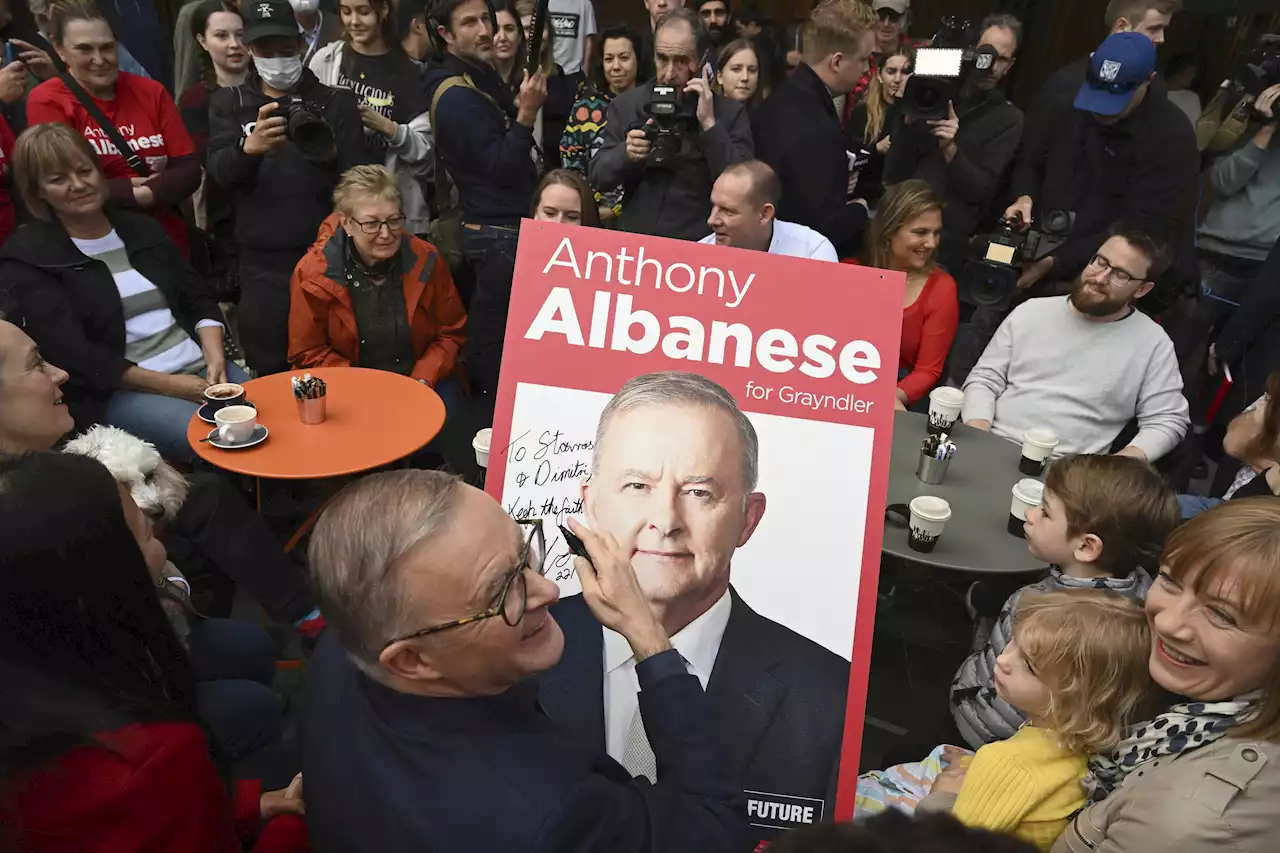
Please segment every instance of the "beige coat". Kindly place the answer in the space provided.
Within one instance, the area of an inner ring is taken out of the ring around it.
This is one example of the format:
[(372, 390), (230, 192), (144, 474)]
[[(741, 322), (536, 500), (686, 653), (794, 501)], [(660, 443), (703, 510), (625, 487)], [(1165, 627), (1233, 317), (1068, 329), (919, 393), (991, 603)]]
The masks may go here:
[(1052, 853), (1277, 853), (1280, 849), (1280, 743), (1226, 738), (1173, 759), (1157, 759), (1132, 772), (1107, 799), (1080, 812), (1052, 849)]

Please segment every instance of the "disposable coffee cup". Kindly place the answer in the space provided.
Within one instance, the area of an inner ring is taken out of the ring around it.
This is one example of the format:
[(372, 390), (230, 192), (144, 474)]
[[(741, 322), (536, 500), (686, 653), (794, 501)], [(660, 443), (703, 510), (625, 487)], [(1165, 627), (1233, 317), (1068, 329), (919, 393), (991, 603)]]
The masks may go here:
[(231, 444), (239, 444), (248, 441), (252, 436), (257, 424), (257, 410), (251, 406), (236, 405), (222, 408), (213, 415), (218, 428), (218, 436), (221, 441)]
[(235, 383), (219, 383), (207, 387), (204, 392), (204, 398), (211, 411), (215, 412), (220, 409), (230, 406), (241, 405), (246, 401), (246, 392), (243, 386)]
[(479, 466), (487, 469), (488, 465), (492, 433), (492, 428), (485, 428), (478, 431), (473, 440), (473, 449), (475, 453), (476, 461)]
[(1023, 479), (1013, 486), (1008, 525), (1008, 533), (1025, 539), (1024, 525), (1027, 511), (1042, 504), (1044, 484), (1038, 480), (1030, 479)]
[(908, 546), (914, 551), (928, 553), (933, 551), (951, 515), (951, 509), (948, 502), (941, 498), (930, 496), (918, 496), (909, 503), (910, 517), (910, 528)]
[(933, 434), (951, 433), (960, 416), (964, 400), (963, 392), (959, 389), (951, 387), (941, 387), (933, 389), (930, 394), (928, 433)]
[(1028, 429), (1025, 433), (1019, 464), (1019, 472), (1037, 477), (1042, 474), (1046, 465), (1059, 443), (1058, 431), (1045, 427)]

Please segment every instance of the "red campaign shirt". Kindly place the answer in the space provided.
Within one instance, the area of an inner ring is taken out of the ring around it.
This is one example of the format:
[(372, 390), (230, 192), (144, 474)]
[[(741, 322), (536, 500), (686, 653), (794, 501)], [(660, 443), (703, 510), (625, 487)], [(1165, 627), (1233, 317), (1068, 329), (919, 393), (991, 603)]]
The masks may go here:
[(9, 172), (9, 166), (15, 142), (15, 135), (6, 121), (0, 115), (0, 245), (16, 227), (16, 214), (13, 201), (7, 187)]
[[(163, 85), (155, 81), (120, 71), (116, 84), (116, 97), (109, 101), (93, 98), (97, 105), (115, 125), (124, 139), (154, 173), (163, 171), (171, 159), (195, 155), (195, 147), (180, 117), (178, 109)], [(29, 125), (56, 122), (67, 124), (84, 135), (98, 154), (108, 180), (131, 178), (137, 176), (85, 108), (60, 79), (53, 78), (36, 86), (28, 96), (27, 115)], [(153, 208), (146, 211), (156, 218), (185, 255), (189, 252), (185, 224), (176, 210), (165, 208)]]

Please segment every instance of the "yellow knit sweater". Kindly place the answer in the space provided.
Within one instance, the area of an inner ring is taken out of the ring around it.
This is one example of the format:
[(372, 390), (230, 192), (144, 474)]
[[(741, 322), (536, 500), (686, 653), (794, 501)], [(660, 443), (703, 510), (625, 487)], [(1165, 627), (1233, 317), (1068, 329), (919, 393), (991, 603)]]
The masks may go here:
[(954, 815), (967, 825), (1010, 833), (1037, 846), (1041, 851), (1048, 851), (1066, 828), (1070, 817), (1086, 803), (1080, 782), (1087, 771), (1087, 758), (1065, 751), (1046, 730), (1025, 724), (1010, 740), (988, 744), (979, 749), (969, 765), (953, 809)]

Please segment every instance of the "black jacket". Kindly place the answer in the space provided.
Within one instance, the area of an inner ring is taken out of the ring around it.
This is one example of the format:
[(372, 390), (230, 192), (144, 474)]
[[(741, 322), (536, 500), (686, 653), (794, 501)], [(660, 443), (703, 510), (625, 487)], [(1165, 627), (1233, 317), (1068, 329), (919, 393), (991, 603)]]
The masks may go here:
[(690, 119), (683, 134), (681, 150), (670, 168), (655, 168), (643, 163), (633, 163), (627, 158), (625, 141), (628, 131), (642, 127), (649, 118), (645, 110), (652, 97), (652, 81), (614, 98), (610, 103), (602, 146), (591, 158), (588, 169), (591, 186), (598, 188), (626, 187), (626, 200), (617, 226), (624, 231), (696, 241), (709, 234), (710, 192), (715, 181), (727, 166), (752, 159), (754, 147), (746, 111), (740, 103), (715, 94), (714, 99), (715, 126), (705, 133)]
[(1280, 241), (1269, 252), (1258, 274), (1244, 290), (1242, 303), (1233, 313), (1216, 340), (1216, 351), (1219, 358), (1233, 368), (1235, 380), (1243, 390), (1242, 396), (1247, 405), (1265, 392), (1269, 374), (1280, 369)]
[(634, 778), (586, 737), (553, 721), (538, 707), (536, 682), (528, 680), (490, 697), (436, 698), (398, 693), (361, 673), (345, 654), (333, 629), (320, 640), (308, 674), (309, 694), (303, 721), (303, 772), (306, 779), (310, 844), (315, 853), (499, 853), (750, 853), (743, 797), (716, 747), (703, 692), (674, 649), (649, 658), (637, 665), (642, 718), (661, 771), (656, 785)]
[(336, 137), (337, 157), (329, 163), (315, 163), (305, 158), (291, 142), (285, 141), (261, 157), (250, 156), (243, 151), (243, 141), (252, 131), (260, 108), (271, 100), (262, 93), (260, 83), (253, 75), (244, 85), (217, 90), (210, 99), (210, 136), (206, 164), (210, 178), (232, 193), (237, 247), (242, 256), (284, 253), (301, 257), (314, 241), (320, 224), (333, 210), (332, 193), (343, 171), (362, 162), (364, 154), (364, 132), (354, 94), (325, 86), (306, 68), (295, 92), (320, 111)]
[[(103, 262), (83, 255), (75, 246), (60, 222), (55, 219), (25, 225), (13, 233), (0, 251), (0, 279), (13, 294), (27, 330), (47, 360), (71, 374), (63, 393), (78, 430), (102, 421), (107, 401), (121, 386), (122, 374), (134, 365), (125, 358), (125, 322), (122, 302), (111, 272)], [(214, 294), (152, 217), (108, 208), (108, 218), (126, 247), (131, 265), (158, 288), (179, 325), (198, 343), (195, 327), (200, 320), (224, 321)]]
[(436, 90), (447, 78), (467, 75), (476, 88), (456, 85), (444, 92), (436, 106), (433, 122), (437, 151), (456, 187), (464, 219), (469, 223), (517, 227), (521, 219), (528, 216), (539, 177), (532, 129), (515, 121), (516, 111), (509, 91), (496, 71), (488, 66), (475, 66), (451, 54), (430, 63), (425, 72), (428, 104), (434, 102)]
[(873, 210), (885, 192), (884, 173), (886, 155), (881, 154), (876, 147), (879, 142), (890, 136), (897, 121), (899, 109), (896, 103), (887, 106), (883, 125), (878, 135), (869, 141), (864, 138), (869, 117), (865, 101), (855, 107), (845, 124), (844, 130), (846, 149), (856, 154), (860, 152), (867, 161), (859, 172), (856, 188), (856, 196), (864, 199)]
[[(730, 615), (706, 690), (714, 729), (729, 753), (729, 769), (750, 796), (797, 798), (788, 802), (815, 803), (814, 820), (833, 819), (835, 782), (840, 760), (850, 664), (845, 660), (786, 627), (757, 614), (733, 592)], [(540, 699), (549, 716), (602, 750), (607, 742), (603, 704), (603, 633), (580, 595), (561, 600), (551, 611), (565, 634), (565, 652), (559, 663), (541, 676)], [(770, 831), (758, 826), (756, 839), (769, 838)], [(825, 802), (825, 812), (815, 808)]]
[(963, 259), (968, 240), (984, 225), (997, 200), (1022, 136), (1023, 118), (1022, 111), (1007, 101), (1001, 92), (994, 90), (970, 99), (963, 99), (955, 105), (960, 126), (956, 139), (957, 153), (948, 165), (928, 124), (923, 121), (908, 122), (900, 115), (892, 131), (892, 145), (885, 164), (884, 183), (890, 185), (912, 178), (924, 179), (944, 197), (943, 263), (949, 266)]
[(862, 241), (869, 215), (862, 206), (848, 202), (849, 165), (845, 137), (829, 89), (807, 64), (802, 63), (751, 115), (757, 157), (770, 165), (781, 180), (782, 197), (777, 209), (778, 219), (812, 227), (828, 238), (842, 257), (853, 257), (863, 251)]
[(1197, 277), (1194, 250), (1194, 209), (1199, 161), (1193, 128), (1179, 109), (1155, 91), (1149, 91), (1143, 102), (1132, 114), (1113, 126), (1102, 125), (1089, 113), (1073, 108), (1073, 97), (1060, 99), (1048, 113), (1053, 132), (1046, 137), (1029, 139), (1016, 164), (1010, 194), (1014, 197), (1031, 196), (1035, 220), (1040, 221), (1050, 211), (1075, 211), (1076, 221), (1069, 241), (1055, 251), (1050, 281), (1073, 281), (1107, 237), (1108, 229), (1121, 220), (1167, 242), (1175, 260), (1169, 282), (1191, 281)]

